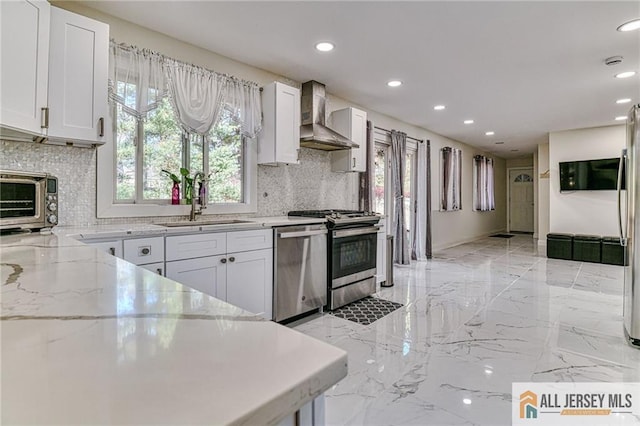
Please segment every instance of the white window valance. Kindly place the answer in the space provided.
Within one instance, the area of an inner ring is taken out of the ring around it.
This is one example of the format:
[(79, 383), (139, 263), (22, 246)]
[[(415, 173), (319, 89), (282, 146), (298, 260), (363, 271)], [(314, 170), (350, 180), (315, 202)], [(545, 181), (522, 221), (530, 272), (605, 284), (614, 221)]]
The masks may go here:
[(166, 74), (163, 68), (164, 56), (146, 49), (141, 49), (116, 43), (111, 40), (109, 52), (109, 68), (108, 91), (110, 101), (120, 104), (125, 111), (139, 120), (143, 120), (148, 112), (158, 107), (163, 98), (167, 95), (167, 83)]
[(229, 110), (233, 121), (240, 125), (243, 135), (253, 139), (261, 129), (262, 116), (259, 86), (255, 83), (243, 80), (173, 59), (156, 52), (118, 43), (112, 40), (110, 46), (109, 98), (111, 102), (121, 104), (124, 110), (139, 120), (143, 120), (148, 112), (157, 107), (164, 97), (168, 96), (171, 103), (177, 120), (186, 133), (206, 136), (217, 121), (223, 108)]

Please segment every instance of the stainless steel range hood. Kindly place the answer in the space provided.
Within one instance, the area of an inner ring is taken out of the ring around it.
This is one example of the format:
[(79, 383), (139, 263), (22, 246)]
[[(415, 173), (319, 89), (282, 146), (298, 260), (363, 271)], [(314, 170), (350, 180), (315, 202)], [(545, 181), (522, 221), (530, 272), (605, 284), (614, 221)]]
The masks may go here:
[(350, 140), (346, 137), (325, 126), (326, 110), (326, 90), (324, 85), (316, 81), (312, 80), (302, 84), (301, 103), (301, 117), (300, 140), (300, 146), (310, 148), (329, 151), (350, 149), (359, 147), (359, 145)]

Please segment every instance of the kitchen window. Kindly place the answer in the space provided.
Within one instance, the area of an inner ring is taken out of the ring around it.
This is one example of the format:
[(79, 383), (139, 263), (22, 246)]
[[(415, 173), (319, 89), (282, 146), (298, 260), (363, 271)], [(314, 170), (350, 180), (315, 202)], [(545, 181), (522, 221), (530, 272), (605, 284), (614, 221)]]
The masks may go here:
[[(261, 127), (261, 105), (259, 89), (257, 84), (176, 60), (156, 52), (111, 41), (109, 63), (109, 97), (112, 107), (107, 137), (111, 142), (98, 149), (97, 217), (183, 216), (189, 213), (190, 206), (170, 204), (173, 181), (161, 170), (180, 176), (180, 168), (188, 169), (192, 178), (198, 171), (208, 176), (208, 207), (202, 214), (254, 213), (257, 209), (257, 148), (255, 138)], [(185, 179), (182, 177), (181, 198), (185, 198)]]
[[(115, 203), (169, 203), (171, 198), (171, 180), (161, 170), (167, 170), (178, 175), (181, 167), (189, 169), (192, 177), (198, 170), (209, 176), (208, 193), (208, 202), (212, 204), (219, 203), (241, 203), (243, 199), (243, 174), (244, 142), (239, 130), (239, 126), (234, 124), (228, 111), (223, 111), (219, 120), (206, 137), (184, 133), (174, 118), (173, 110), (168, 99), (164, 98), (155, 109), (147, 113), (146, 120), (138, 121), (124, 110), (121, 105), (117, 105), (115, 113), (116, 119), (115, 132), (116, 148)], [(185, 187), (183, 179), (181, 190)]]
[(413, 231), (412, 226), (415, 222), (416, 206), (414, 194), (415, 193), (416, 179), (416, 153), (417, 145), (407, 142), (407, 149), (404, 180), (403, 184), (404, 200), (404, 206), (405, 228), (407, 232), (408, 241), (413, 241)]

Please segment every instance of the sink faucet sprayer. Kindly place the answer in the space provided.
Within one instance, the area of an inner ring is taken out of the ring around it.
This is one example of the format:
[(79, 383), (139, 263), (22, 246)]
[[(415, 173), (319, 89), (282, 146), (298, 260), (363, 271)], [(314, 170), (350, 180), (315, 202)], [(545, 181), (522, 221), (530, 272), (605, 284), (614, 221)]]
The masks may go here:
[[(189, 220), (191, 221), (195, 221), (197, 215), (202, 214), (202, 210), (206, 208), (208, 195), (207, 194), (207, 180), (203, 172), (196, 172), (193, 178), (193, 183), (197, 182), (198, 177), (200, 177), (200, 185), (197, 196), (192, 196), (191, 210)], [(196, 198), (201, 208), (197, 209), (196, 210)]]

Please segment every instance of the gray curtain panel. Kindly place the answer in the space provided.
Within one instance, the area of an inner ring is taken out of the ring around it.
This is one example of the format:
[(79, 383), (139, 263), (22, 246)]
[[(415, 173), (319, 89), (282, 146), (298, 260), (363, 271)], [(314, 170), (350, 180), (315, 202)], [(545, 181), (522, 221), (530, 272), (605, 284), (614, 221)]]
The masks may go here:
[(394, 192), (394, 217), (392, 231), (392, 235), (394, 235), (394, 262), (400, 264), (410, 264), (409, 249), (409, 244), (405, 225), (404, 202), (404, 193), (403, 186), (406, 163), (406, 133), (391, 130), (391, 159), (392, 185)]
[(457, 211), (462, 209), (461, 196), (462, 150), (449, 147), (442, 148), (442, 176), (441, 199), (441, 211)]
[(427, 188), (426, 207), (427, 211), (426, 220), (426, 241), (425, 254), (428, 260), (432, 258), (432, 208), (431, 199), (432, 195), (431, 180), (431, 151), (430, 142), (428, 139), (426, 142), (427, 169), (426, 174), (427, 183), (426, 190)]
[(493, 160), (481, 155), (476, 155), (474, 158), (474, 191), (473, 210), (478, 211), (490, 211), (495, 210), (494, 177)]
[(370, 212), (373, 211), (373, 201), (374, 197), (373, 192), (374, 186), (375, 162), (375, 151), (373, 133), (374, 126), (372, 122), (368, 120), (367, 124), (366, 143), (367, 147), (366, 154), (366, 171), (359, 174), (359, 208), (364, 211)]

